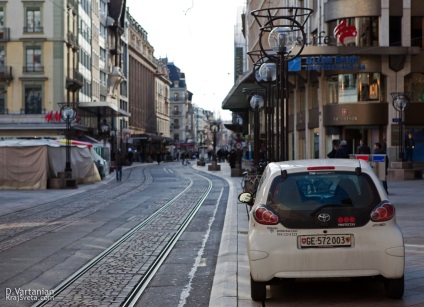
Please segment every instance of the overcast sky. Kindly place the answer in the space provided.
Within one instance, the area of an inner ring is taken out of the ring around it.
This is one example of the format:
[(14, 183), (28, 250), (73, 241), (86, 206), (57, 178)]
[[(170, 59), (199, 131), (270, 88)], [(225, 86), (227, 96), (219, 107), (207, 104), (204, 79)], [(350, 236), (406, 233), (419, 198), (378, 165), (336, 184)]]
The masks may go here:
[(185, 73), (188, 90), (193, 93), (193, 103), (200, 107), (217, 113), (223, 119), (232, 119), (229, 111), (222, 111), (221, 106), (224, 99), (234, 84), (234, 27), (239, 16), (237, 16), (237, 7), (242, 6), (245, 0), (216, 0), (212, 1), (200, 0), (127, 0), (130, 14), (148, 33), (148, 40), (155, 50), (154, 57), (159, 58), (166, 57)]

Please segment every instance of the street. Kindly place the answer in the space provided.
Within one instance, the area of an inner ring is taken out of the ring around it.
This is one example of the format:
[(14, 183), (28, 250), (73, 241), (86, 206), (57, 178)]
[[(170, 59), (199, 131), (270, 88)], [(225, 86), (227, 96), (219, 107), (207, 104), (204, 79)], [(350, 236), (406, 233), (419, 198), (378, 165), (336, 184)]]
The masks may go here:
[[(192, 165), (183, 166), (180, 162), (138, 164), (124, 168), (122, 182), (116, 182), (112, 174), (101, 183), (81, 186), (75, 190), (1, 191), (0, 212), (0, 298), (1, 306), (29, 306), (35, 303), (40, 306), (45, 304), (33, 299), (42, 291), (45, 296), (53, 295), (54, 299), (47, 301), (46, 306), (92, 305), (105, 306), (262, 306), (262, 302), (255, 302), (250, 299), (249, 268), (246, 252), (247, 214), (246, 206), (237, 202), (237, 196), (241, 189), (240, 177), (231, 177), (228, 163), (221, 163), (221, 171), (208, 171), (207, 167)], [(265, 306), (424, 306), (424, 244), (422, 218), (424, 211), (422, 204), (424, 193), (421, 180), (389, 182), (389, 198), (397, 207), (397, 219), (405, 237), (406, 255), (405, 295), (402, 301), (385, 299), (382, 284), (370, 279), (305, 280), (269, 287)]]

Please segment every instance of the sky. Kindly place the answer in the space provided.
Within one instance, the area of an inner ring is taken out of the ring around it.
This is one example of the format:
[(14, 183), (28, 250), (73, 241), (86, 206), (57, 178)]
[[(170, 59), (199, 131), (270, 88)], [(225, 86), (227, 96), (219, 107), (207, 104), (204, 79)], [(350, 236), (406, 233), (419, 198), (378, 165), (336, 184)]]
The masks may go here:
[(246, 0), (216, 0), (212, 1), (200, 0), (127, 0), (127, 6), (131, 15), (148, 34), (148, 40), (155, 50), (154, 55), (157, 59), (166, 57), (185, 73), (187, 88), (193, 95), (192, 103), (201, 108), (212, 111), (223, 120), (231, 120), (231, 111), (221, 109), (222, 103), (234, 84), (234, 37), (235, 25), (240, 16), (237, 15), (237, 8), (243, 5)]

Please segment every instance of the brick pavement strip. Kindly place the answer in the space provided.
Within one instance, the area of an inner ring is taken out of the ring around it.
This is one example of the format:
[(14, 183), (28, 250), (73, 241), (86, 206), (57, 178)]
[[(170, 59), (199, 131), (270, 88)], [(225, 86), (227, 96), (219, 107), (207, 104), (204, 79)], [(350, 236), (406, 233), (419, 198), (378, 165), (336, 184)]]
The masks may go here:
[[(77, 302), (83, 305), (89, 305), (95, 302), (99, 303), (103, 306), (123, 303), (134, 287), (146, 273), (152, 264), (163, 251), (183, 222), (190, 213), (197, 205), (207, 191), (207, 181), (198, 177), (193, 182), (193, 186), (181, 196), (147, 224), (116, 248), (109, 255), (98, 262), (45, 306), (67, 306)], [(158, 202), (163, 206), (167, 201), (166, 194), (163, 200)], [(145, 217), (140, 217), (141, 221)]]

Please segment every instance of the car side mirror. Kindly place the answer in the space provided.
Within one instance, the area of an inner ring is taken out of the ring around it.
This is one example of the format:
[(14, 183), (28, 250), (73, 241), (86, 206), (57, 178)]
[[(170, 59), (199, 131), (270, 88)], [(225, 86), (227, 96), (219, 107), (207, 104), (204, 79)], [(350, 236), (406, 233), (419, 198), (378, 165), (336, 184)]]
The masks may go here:
[(242, 203), (248, 204), (249, 205), (253, 205), (253, 195), (251, 193), (247, 192), (243, 192), (238, 196), (238, 200)]

